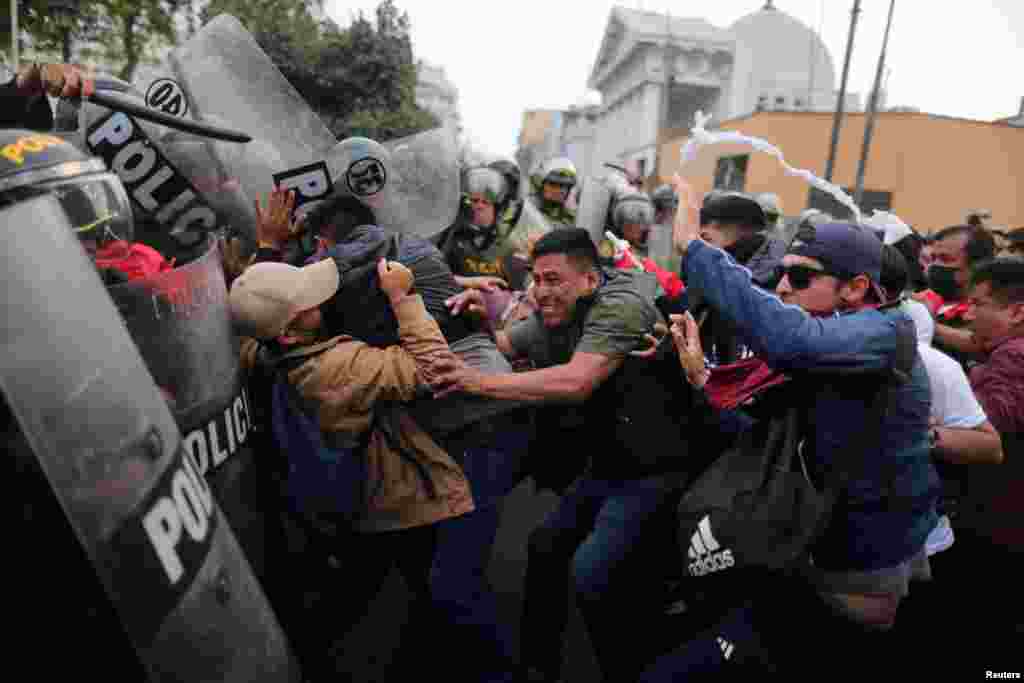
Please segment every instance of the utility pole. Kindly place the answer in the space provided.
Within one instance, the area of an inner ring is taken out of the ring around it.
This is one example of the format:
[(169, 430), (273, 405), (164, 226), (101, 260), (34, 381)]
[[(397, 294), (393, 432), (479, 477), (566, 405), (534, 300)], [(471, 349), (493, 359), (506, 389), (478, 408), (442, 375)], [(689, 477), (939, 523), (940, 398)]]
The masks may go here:
[(860, 12), (860, 0), (855, 0), (851, 15), (851, 21), (839, 95), (833, 122), (830, 150), (825, 172), (825, 180), (831, 182), (833, 173), (840, 131), (845, 105), (845, 99), (852, 51), (857, 23)]
[(670, 58), (671, 36), (671, 16), (666, 9), (665, 18), (666, 31), (663, 52), (663, 74), (664, 78), (662, 91), (661, 106), (658, 119), (658, 128), (655, 132), (655, 166), (652, 175), (660, 176), (660, 168), (662, 160), (662, 132), (668, 128), (670, 108), (670, 96), (674, 70)]
[(883, 43), (879, 58), (873, 90), (870, 98), (861, 156), (858, 168), (854, 198), (855, 203), (860, 205), (863, 194), (863, 188), (868, 156), (873, 135), (874, 127), (877, 115), (877, 104), (885, 67), (885, 63), (894, 8), (895, 0), (890, 0), (890, 6)]
[(18, 0), (10, 0), (11, 24), (11, 39), (12, 43), (11, 48), (11, 68), (16, 74), (19, 69), (19, 47), (18, 36), (19, 32), (18, 21)]

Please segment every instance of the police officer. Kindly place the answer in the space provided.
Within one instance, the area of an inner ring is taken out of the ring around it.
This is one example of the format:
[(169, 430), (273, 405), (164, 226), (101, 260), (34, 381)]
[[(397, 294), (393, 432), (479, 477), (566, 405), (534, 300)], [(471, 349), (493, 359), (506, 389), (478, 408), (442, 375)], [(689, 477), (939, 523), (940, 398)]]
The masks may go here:
[(131, 205), (120, 179), (108, 170), (102, 160), (89, 156), (57, 136), (18, 129), (0, 130), (0, 206), (49, 192), (57, 198), (74, 227), (76, 235), (96, 265), (105, 283), (112, 285), (170, 269), (170, 265), (156, 250), (134, 241), (134, 223)]
[(505, 260), (512, 250), (507, 238), (513, 226), (503, 220), (510, 200), (509, 186), (502, 174), (490, 167), (475, 167), (467, 170), (463, 177), (462, 205), (458, 219), (440, 238), (439, 247), (460, 286), (490, 291), (496, 287), (507, 287), (509, 283)]
[(572, 161), (564, 157), (555, 157), (541, 164), (531, 177), (534, 193), (533, 199), (538, 209), (553, 222), (569, 227), (575, 225), (576, 213), (566, 206), (570, 194), (577, 182), (577, 170)]

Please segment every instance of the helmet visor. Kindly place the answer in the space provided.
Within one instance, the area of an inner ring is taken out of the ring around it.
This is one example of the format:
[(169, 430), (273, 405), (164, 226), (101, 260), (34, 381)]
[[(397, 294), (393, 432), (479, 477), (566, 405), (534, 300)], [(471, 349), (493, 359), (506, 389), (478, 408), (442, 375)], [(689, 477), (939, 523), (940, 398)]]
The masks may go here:
[(62, 206), (69, 218), (79, 240), (100, 244), (118, 240), (130, 241), (133, 237), (133, 215), (129, 199), (119, 178), (110, 172), (54, 182), (40, 188), (52, 192)]
[(465, 192), (467, 196), (481, 195), (488, 201), (496, 205), (501, 203), (507, 195), (507, 186), (504, 178), (495, 170), (488, 168), (476, 168), (468, 171), (465, 177)]

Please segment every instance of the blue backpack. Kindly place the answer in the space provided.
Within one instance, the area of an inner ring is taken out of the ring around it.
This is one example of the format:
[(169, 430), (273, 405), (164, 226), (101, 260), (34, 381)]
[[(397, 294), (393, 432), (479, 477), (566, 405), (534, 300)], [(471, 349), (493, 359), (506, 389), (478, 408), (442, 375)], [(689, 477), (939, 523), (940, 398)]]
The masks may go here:
[(285, 372), (278, 372), (272, 390), (272, 430), (279, 449), (287, 457), (288, 471), (285, 487), (285, 495), (295, 511), (306, 513), (325, 513), (352, 520), (365, 508), (368, 470), (364, 451), (373, 429), (368, 429), (357, 441), (349, 444), (333, 444), (320, 428), (318, 420), (304, 411), (299, 394), (288, 380)]

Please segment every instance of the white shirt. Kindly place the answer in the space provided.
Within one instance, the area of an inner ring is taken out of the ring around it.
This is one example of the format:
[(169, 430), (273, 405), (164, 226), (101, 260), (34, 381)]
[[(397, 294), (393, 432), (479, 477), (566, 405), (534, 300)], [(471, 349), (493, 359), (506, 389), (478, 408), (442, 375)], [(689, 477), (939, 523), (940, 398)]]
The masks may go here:
[[(918, 348), (929, 378), (932, 395), (931, 417), (939, 426), (960, 429), (973, 429), (987, 421), (987, 417), (972, 391), (967, 377), (961, 365), (949, 356), (923, 343), (919, 343)], [(944, 514), (926, 539), (926, 551), (929, 556), (947, 549), (954, 543), (954, 534), (948, 517)]]
[(949, 356), (929, 346), (918, 344), (919, 352), (929, 377), (932, 397), (931, 417), (939, 426), (960, 429), (973, 429), (987, 421), (987, 417), (975, 396), (965, 373), (960, 364)]

